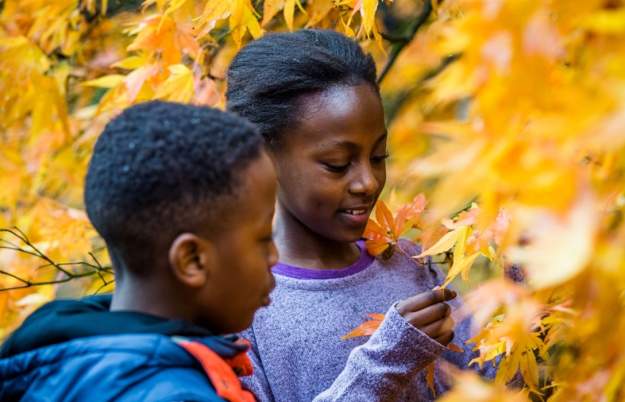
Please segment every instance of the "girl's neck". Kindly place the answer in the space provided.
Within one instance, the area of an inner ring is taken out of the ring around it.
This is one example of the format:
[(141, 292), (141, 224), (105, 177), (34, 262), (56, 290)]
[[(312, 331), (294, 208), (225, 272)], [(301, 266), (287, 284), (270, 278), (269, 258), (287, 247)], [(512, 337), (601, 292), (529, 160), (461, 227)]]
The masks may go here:
[(330, 239), (314, 232), (278, 203), (276, 211), (274, 230), (274, 240), (278, 249), (280, 262), (289, 265), (314, 269), (337, 269), (346, 267), (357, 261), (360, 255), (360, 250), (355, 242), (343, 242)]

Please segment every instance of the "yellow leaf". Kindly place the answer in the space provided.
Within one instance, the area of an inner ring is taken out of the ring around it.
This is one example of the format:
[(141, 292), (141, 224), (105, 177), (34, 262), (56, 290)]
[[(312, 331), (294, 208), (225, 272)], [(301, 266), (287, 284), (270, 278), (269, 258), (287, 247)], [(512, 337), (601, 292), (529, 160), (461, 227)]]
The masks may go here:
[(112, 67), (115, 67), (129, 70), (133, 70), (138, 68), (144, 65), (146, 61), (145, 58), (138, 56), (131, 56), (113, 64)]
[(129, 102), (134, 102), (142, 88), (146, 80), (154, 75), (158, 70), (156, 66), (150, 65), (146, 65), (135, 70), (131, 72), (128, 76), (124, 77), (124, 81), (126, 86), (127, 92), (127, 97)]
[(475, 260), (481, 253), (477, 252), (467, 257), (462, 255), (457, 258), (454, 256), (453, 264), (448, 273), (444, 283), (443, 283), (442, 287), (445, 287), (449, 285), (457, 275), (461, 274), (464, 281), (468, 279), (468, 273), (473, 264)]
[(625, 32), (625, 9), (621, 8), (616, 8), (618, 9), (603, 10), (595, 12), (587, 16), (582, 23), (582, 26), (594, 32), (605, 34), (620, 34)]
[(110, 75), (104, 76), (93, 80), (85, 81), (82, 85), (86, 86), (104, 88), (112, 88), (117, 86), (124, 82), (125, 76), (117, 74), (112, 74), (114, 75)]
[(161, 99), (166, 99), (172, 101), (185, 103), (190, 101), (193, 97), (194, 93), (194, 79), (192, 71), (182, 64), (178, 64), (169, 67), (170, 75), (156, 90), (155, 97)]
[(284, 8), (285, 4), (285, 0), (265, 0), (263, 6), (263, 19), (261, 25), (264, 26), (282, 9)]
[(463, 230), (466, 230), (466, 227), (453, 230), (447, 233), (442, 237), (433, 245), (428, 249), (413, 258), (423, 258), (423, 257), (436, 255), (448, 251), (455, 245), (458, 238), (462, 233)]
[(285, 3), (283, 12), (285, 20), (286, 23), (289, 30), (292, 31), (293, 29), (293, 21), (295, 5), (295, 0), (286, 0)]
[(584, 268), (591, 258), (595, 239), (595, 232), (597, 228), (597, 208), (591, 194), (583, 194), (569, 212), (565, 216), (544, 210), (528, 209), (519, 213), (516, 219), (521, 219), (529, 224), (526, 235), (529, 244), (512, 247), (507, 254), (511, 262), (521, 265), (528, 274), (529, 283), (537, 289), (557, 285), (570, 279), (576, 275)]
[(367, 36), (373, 31), (375, 23), (375, 16), (378, 4), (378, 0), (362, 0), (362, 5), (360, 11), (362, 18), (362, 23), (365, 33)]
[(308, 3), (308, 11), (309, 19), (306, 25), (307, 27), (314, 26), (320, 23), (330, 12), (333, 8), (333, 4), (332, 0), (316, 0)]
[(232, 1), (214, 0), (208, 0), (205, 5), (202, 15), (198, 19), (198, 24), (204, 27), (205, 31), (209, 31), (213, 29), (218, 21), (227, 18), (231, 13), (232, 5)]
[(300, 10), (304, 13), (306, 12), (301, 4), (300, 0), (285, 0), (285, 3), (283, 12), (286, 24), (289, 30), (293, 31), (293, 21), (295, 9), (296, 4)]

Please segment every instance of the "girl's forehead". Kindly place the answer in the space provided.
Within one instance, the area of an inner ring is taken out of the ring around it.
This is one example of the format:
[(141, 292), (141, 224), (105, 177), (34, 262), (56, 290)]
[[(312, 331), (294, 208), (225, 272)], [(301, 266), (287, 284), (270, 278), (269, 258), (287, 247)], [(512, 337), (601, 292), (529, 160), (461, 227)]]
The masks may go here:
[(304, 95), (299, 99), (298, 112), (296, 117), (301, 120), (306, 120), (315, 117), (325, 117), (338, 119), (350, 117), (356, 113), (374, 109), (381, 108), (381, 100), (377, 90), (367, 83), (363, 83), (356, 85), (334, 85), (322, 91), (312, 93)]
[(311, 145), (315, 147), (332, 148), (348, 147), (356, 144), (376, 142), (385, 132), (384, 114), (380, 98), (376, 90), (368, 84), (362, 84), (354, 86), (334, 86), (322, 92), (303, 96), (300, 102), (297, 115), (291, 129), (285, 132), (288, 141), (293, 141), (299, 145)]

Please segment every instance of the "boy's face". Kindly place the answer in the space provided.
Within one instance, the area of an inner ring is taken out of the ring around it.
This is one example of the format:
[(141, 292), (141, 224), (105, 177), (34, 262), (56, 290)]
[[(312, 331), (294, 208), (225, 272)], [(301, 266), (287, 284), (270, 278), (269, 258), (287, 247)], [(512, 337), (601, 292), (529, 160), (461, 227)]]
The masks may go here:
[(386, 132), (383, 109), (379, 96), (368, 83), (355, 86), (337, 86), (317, 94), (305, 96), (300, 103), (298, 121), (293, 128), (286, 130), (281, 137), (283, 141), (274, 152), (280, 186), (278, 198), (282, 207), (309, 229), (325, 238), (337, 241), (352, 242), (361, 237), (372, 209), (385, 183), (386, 177)]
[(259, 157), (249, 165), (241, 175), (241, 184), (232, 200), (226, 211), (219, 226), (225, 228), (212, 239), (214, 254), (213, 262), (216, 266), (212, 271), (208, 286), (203, 292), (205, 311), (202, 315), (207, 326), (219, 333), (234, 333), (245, 329), (250, 326), (255, 312), (261, 307), (270, 304), (269, 295), (275, 285), (275, 281), (270, 268), (277, 263), (277, 253), (272, 237), (272, 223), (277, 185), (274, 167), (264, 150)]

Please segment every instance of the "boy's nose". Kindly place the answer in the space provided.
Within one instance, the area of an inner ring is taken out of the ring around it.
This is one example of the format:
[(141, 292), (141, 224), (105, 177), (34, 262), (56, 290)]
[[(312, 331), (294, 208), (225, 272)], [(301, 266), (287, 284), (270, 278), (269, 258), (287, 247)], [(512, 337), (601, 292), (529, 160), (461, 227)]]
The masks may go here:
[(269, 268), (270, 268), (277, 264), (279, 260), (279, 256), (277, 248), (274, 241), (272, 240), (269, 247), (268, 264)]

